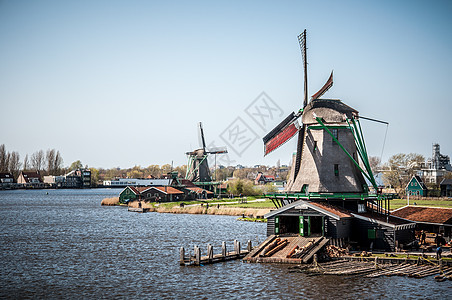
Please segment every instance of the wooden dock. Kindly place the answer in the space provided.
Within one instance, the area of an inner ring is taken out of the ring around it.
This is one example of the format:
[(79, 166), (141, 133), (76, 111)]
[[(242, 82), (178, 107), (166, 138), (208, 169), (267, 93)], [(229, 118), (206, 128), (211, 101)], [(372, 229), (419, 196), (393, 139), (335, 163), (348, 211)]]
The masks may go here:
[(201, 256), (201, 250), (198, 246), (194, 246), (194, 254), (186, 256), (184, 247), (180, 247), (180, 257), (179, 261), (181, 266), (198, 266), (238, 259), (241, 259), (247, 255), (252, 249), (251, 241), (248, 241), (246, 250), (241, 250), (241, 245), (239, 241), (235, 240), (233, 247), (234, 250), (229, 252), (227, 250), (226, 244), (224, 241), (222, 244), (222, 249), (221, 253), (217, 254), (213, 254), (213, 246), (210, 244), (207, 245), (207, 256)]
[(134, 212), (143, 213), (149, 212), (150, 208), (146, 208), (138, 207), (140, 208), (132, 207), (128, 207), (128, 211), (130, 212)]

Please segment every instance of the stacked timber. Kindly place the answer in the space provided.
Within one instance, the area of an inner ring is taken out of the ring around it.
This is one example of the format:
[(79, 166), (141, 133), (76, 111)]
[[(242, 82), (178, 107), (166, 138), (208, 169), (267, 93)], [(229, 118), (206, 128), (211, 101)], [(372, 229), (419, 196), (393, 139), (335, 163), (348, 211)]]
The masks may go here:
[(260, 254), (260, 257), (271, 257), (272, 255), (286, 247), (288, 243), (289, 243), (287, 239), (282, 240), (279, 238), (276, 239), (276, 240), (271, 243), (263, 250), (262, 254)]
[(348, 249), (343, 248), (335, 246), (336, 245), (327, 245), (325, 248), (325, 252), (326, 256), (331, 257), (339, 257), (344, 256), (349, 254), (349, 253)]
[(310, 240), (305, 246), (301, 247), (296, 246), (287, 256), (287, 258), (300, 258), (306, 253), (310, 251), (315, 245), (315, 241), (314, 240)]

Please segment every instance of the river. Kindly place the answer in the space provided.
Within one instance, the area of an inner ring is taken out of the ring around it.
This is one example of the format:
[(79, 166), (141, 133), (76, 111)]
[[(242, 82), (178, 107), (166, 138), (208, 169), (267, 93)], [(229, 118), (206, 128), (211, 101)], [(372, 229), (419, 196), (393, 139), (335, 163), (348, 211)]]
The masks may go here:
[(288, 265), (268, 264), (251, 264), (234, 261), (198, 267), (182, 267), (178, 265), (179, 249), (182, 245), (188, 251), (198, 244), (205, 253), (207, 243), (214, 245), (214, 253), (219, 253), (222, 241), (226, 241), (230, 250), (234, 239), (239, 240), (245, 246), (248, 239), (255, 245), (265, 239), (266, 224), (236, 221), (236, 217), (226, 216), (169, 214), (150, 213), (142, 214), (129, 212), (123, 207), (101, 207), (102, 198), (119, 195), (119, 189), (93, 189), (88, 190), (24, 190), (0, 191), (0, 298), (89, 298), (204, 299), (289, 299), (331, 299), (335, 298), (358, 299), (419, 299), (448, 298), (452, 291), (450, 281), (438, 283), (431, 278), (417, 279), (398, 277), (388, 277), (372, 279), (357, 277), (325, 276), (309, 276), (303, 273), (291, 273)]

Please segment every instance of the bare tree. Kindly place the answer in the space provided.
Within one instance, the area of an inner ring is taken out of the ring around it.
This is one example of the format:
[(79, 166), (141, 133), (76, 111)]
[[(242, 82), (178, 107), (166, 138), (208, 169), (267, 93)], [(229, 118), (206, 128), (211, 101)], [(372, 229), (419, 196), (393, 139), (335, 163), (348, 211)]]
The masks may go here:
[(20, 168), (21, 168), (20, 157), (19, 153), (16, 151), (14, 151), (9, 154), (10, 158), (9, 159), (9, 172), (14, 176), (12, 177), (16, 178), (19, 176)]
[(397, 193), (401, 193), (411, 178), (421, 166), (425, 159), (422, 155), (414, 153), (406, 154), (400, 153), (390, 157), (388, 161), (387, 167), (389, 168), (389, 171), (385, 173), (383, 178), (386, 184), (391, 185), (395, 189)]
[(27, 153), (24, 159), (23, 166), (23, 170), (26, 171), (28, 170), (30, 166), (29, 167), (29, 162), (28, 155)]
[(7, 163), (7, 154), (6, 149), (4, 144), (3, 144), (1, 145), (0, 146), (0, 172), (7, 172), (9, 167)]
[(374, 175), (377, 173), (381, 166), (381, 159), (379, 157), (375, 156), (369, 156), (369, 163), (372, 171)]
[(59, 173), (60, 172), (63, 165), (63, 160), (61, 155), (59, 151), (57, 151), (55, 155), (55, 159), (53, 165), (53, 170), (55, 173)]
[(37, 171), (41, 171), (43, 169), (44, 163), (44, 152), (43, 150), (39, 150), (32, 154), (31, 159), (31, 165), (33, 169)]

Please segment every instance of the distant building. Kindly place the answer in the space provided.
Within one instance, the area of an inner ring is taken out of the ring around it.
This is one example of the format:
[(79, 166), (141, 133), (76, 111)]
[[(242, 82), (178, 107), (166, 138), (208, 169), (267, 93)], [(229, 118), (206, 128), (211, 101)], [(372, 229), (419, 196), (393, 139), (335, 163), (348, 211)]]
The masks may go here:
[(450, 158), (448, 155), (444, 155), (440, 153), (440, 144), (432, 144), (432, 158), (429, 159), (425, 165), (425, 168), (420, 169), (425, 182), (433, 184), (439, 184), (444, 177), (448, 172), (452, 171), (452, 167), (450, 163)]
[(170, 186), (154, 186), (142, 187), (128, 186), (120, 193), (119, 200), (120, 203), (126, 203), (130, 201), (141, 200), (145, 201), (158, 202), (167, 202), (183, 200), (184, 198), (184, 192)]
[(88, 169), (78, 169), (70, 172), (64, 175), (49, 175), (43, 177), (44, 183), (49, 186), (57, 188), (91, 188), (91, 171)]
[(419, 196), (426, 197), (427, 195), (427, 187), (419, 176), (416, 175), (411, 178), (405, 189), (407, 195), (414, 196)]
[(11, 188), (12, 185), (14, 185), (14, 178), (12, 174), (10, 173), (0, 173), (0, 189), (1, 189)]
[(0, 173), (0, 183), (4, 184), (2, 183), (9, 184), (14, 182), (14, 180), (13, 175), (10, 173)]
[(150, 179), (128, 178), (118, 178), (120, 179), (111, 180), (107, 180), (103, 181), (103, 185), (109, 187), (116, 187), (137, 186), (167, 186), (172, 185), (173, 179)]
[(268, 183), (273, 182), (275, 181), (275, 177), (271, 175), (265, 175), (261, 172), (259, 172), (254, 180), (254, 181), (256, 185), (262, 185)]
[(22, 171), (19, 175), (18, 180), (17, 178), (17, 183), (21, 184), (30, 185), (34, 185), (42, 183), (42, 180), (39, 172), (37, 171), (29, 171), (31, 172)]
[(442, 197), (452, 197), (452, 179), (443, 179), (440, 184), (441, 194)]

